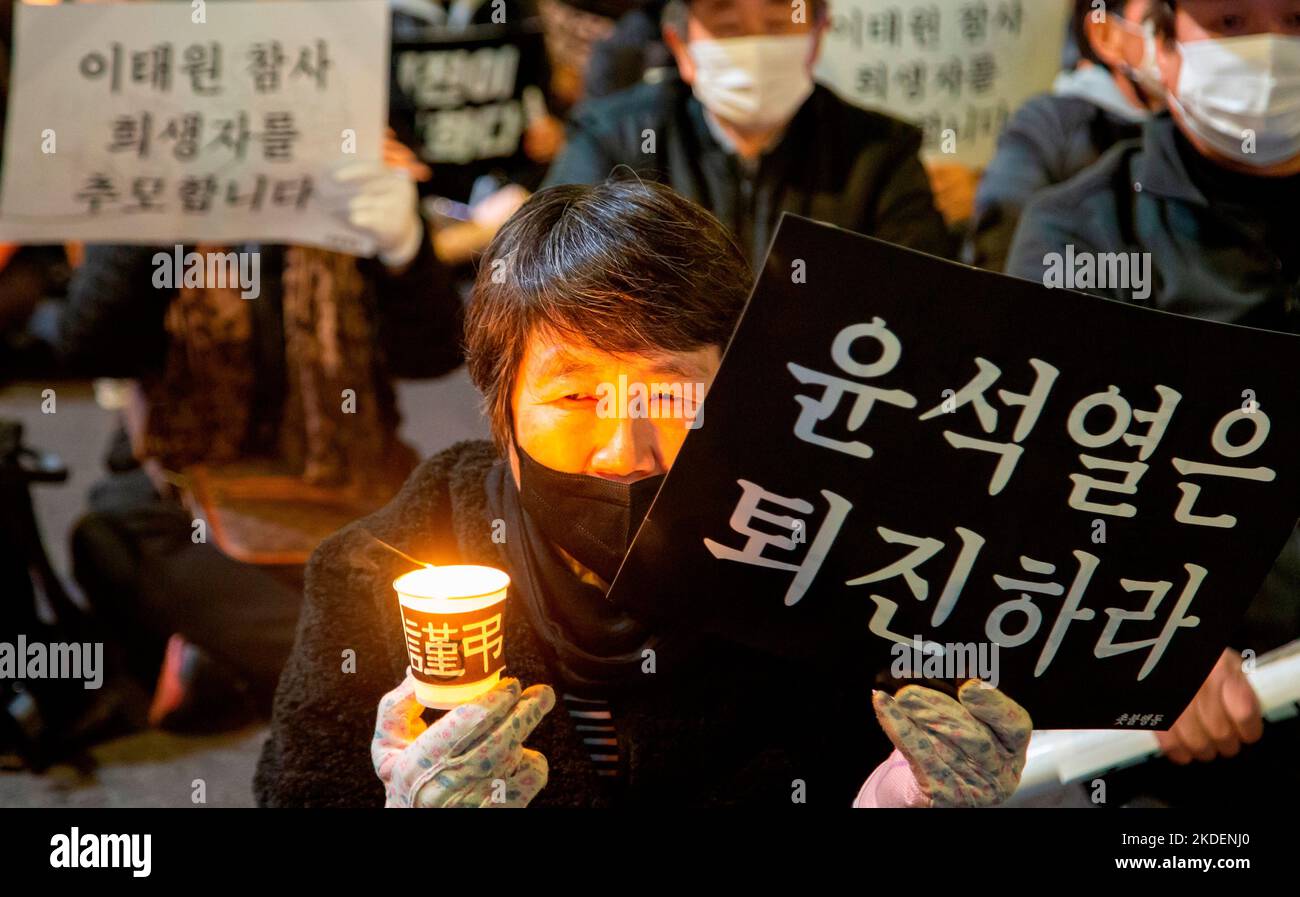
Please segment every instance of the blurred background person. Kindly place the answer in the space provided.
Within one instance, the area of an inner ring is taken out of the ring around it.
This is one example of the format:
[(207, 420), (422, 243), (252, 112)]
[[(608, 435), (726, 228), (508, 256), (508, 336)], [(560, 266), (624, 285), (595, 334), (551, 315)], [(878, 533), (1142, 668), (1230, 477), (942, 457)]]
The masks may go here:
[(681, 76), (645, 83), (582, 104), (570, 116), (565, 147), (548, 173), (545, 184), (599, 183), (621, 166), (663, 183), (705, 206), (732, 229), (752, 265), (762, 259), (781, 211), (790, 211), (939, 256), (951, 255), (952, 245), (919, 158), (921, 131), (909, 124), (849, 105), (812, 78), (827, 20), (826, 3), (813, 0), (807, 19), (796, 21), (786, 0), (670, 0), (663, 11), (663, 37)]
[(584, 98), (589, 66), (594, 48), (614, 34), (617, 20), (640, 5), (640, 0), (537, 0), (538, 11), (542, 19), (549, 58), (553, 66), (552, 91), (559, 114), (566, 114)]
[[(351, 162), (333, 173), (339, 182), (356, 188), (346, 214), (351, 225), (374, 236), (377, 258), (361, 258), (301, 245), (190, 246), (205, 260), (219, 251), (257, 254), (261, 277), (256, 301), (242, 298), (240, 286), (157, 287), (156, 252), (170, 258), (174, 247), (89, 245), (49, 338), (63, 373), (128, 379), (121, 400), (125, 427), (107, 456), (108, 476), (91, 491), (89, 511), (71, 536), (74, 576), (95, 612), (124, 646), (130, 673), (156, 686), (149, 718), (154, 724), (212, 727), (267, 707), (294, 634), (301, 597), (301, 567), (243, 562), (213, 538), (196, 539), (192, 470), (243, 470), (283, 491), (287, 510), (299, 498), (376, 506), (389, 498), (418, 458), (398, 437), (392, 376), (437, 376), (460, 365), (460, 303), (431, 249), (409, 171), (419, 167), (408, 151), (389, 139), (383, 163)], [(245, 532), (228, 534), (241, 553), (276, 555), (280, 541), (313, 525), (273, 509)]]
[(975, 213), (962, 260), (985, 269), (1003, 271), (1021, 211), (1038, 191), (1070, 179), (1097, 160), (1115, 143), (1140, 136), (1142, 122), (1163, 105), (1164, 90), (1156, 64), (1153, 25), (1147, 18), (1151, 0), (1075, 0), (1072, 23), (1073, 45), (1080, 49), (1076, 67), (1060, 74), (1051, 92), (1030, 99), (1012, 117), (999, 139), (997, 152), (983, 173), (975, 197)]
[[(79, 246), (41, 245), (25, 246), (14, 243), (0, 242), (0, 382), (48, 370), (51, 363), (47, 345), (30, 337), (26, 326), (44, 300), (65, 294), (71, 266), (78, 256)], [(12, 52), (12, 28), (14, 0), (0, 0), (0, 165), (2, 165)]]
[[(1150, 277), (1089, 290), (1109, 298), (1216, 321), (1300, 333), (1300, 244), (1295, 239), (1295, 210), (1300, 207), (1300, 119), (1293, 100), (1300, 91), (1300, 0), (1153, 0), (1150, 13), (1156, 34), (1156, 58), (1169, 109), (1144, 123), (1140, 140), (1121, 143), (1074, 179), (1038, 194), (1025, 209), (1010, 251), (1007, 273), (1042, 283), (1048, 256), (1071, 249), (1076, 258), (1131, 252), (1150, 263)], [(1175, 803), (1235, 803), (1244, 789), (1270, 793), (1300, 788), (1300, 773), (1294, 761), (1300, 737), (1294, 718), (1263, 737), (1259, 703), (1243, 674), (1241, 649), (1259, 654), (1300, 638), (1300, 536), (1293, 535), (1250, 607), (1231, 644), (1193, 702), (1170, 731), (1159, 736), (1164, 753), (1175, 765), (1226, 757), (1196, 776), (1159, 764), (1142, 766), (1124, 780)], [(1293, 415), (1296, 409), (1280, 408), (1268, 412)]]

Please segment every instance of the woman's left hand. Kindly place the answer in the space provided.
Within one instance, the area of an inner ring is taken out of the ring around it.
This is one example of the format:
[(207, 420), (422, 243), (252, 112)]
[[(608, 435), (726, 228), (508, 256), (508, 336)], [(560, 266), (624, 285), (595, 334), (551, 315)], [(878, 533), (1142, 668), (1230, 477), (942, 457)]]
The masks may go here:
[(893, 698), (881, 690), (873, 692), (873, 706), (880, 724), (895, 747), (907, 759), (912, 775), (933, 806), (989, 806), (1004, 802), (1017, 790), (1033, 725), (1028, 713), (1018, 704), (998, 690), (975, 678), (960, 685), (957, 700), (935, 690), (913, 685), (904, 686)]

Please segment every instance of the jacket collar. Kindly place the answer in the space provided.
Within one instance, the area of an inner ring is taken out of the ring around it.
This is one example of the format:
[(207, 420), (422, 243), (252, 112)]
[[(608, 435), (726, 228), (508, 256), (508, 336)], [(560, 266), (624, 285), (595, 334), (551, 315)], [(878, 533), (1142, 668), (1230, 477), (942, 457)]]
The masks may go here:
[(1176, 123), (1167, 111), (1147, 121), (1143, 129), (1142, 150), (1133, 167), (1134, 185), (1140, 185), (1142, 192), (1151, 193), (1164, 198), (1178, 200), (1201, 206), (1208, 206), (1209, 202), (1203, 193), (1193, 182), (1178, 147), (1179, 131)]
[(721, 124), (713, 113), (701, 104), (703, 118), (710, 134), (723, 152), (732, 157), (738, 165), (751, 174), (755, 173), (761, 165), (762, 158), (771, 154), (779, 148), (790, 126), (790, 122), (783, 126), (755, 159), (746, 159), (740, 156), (734, 143), (726, 133)]

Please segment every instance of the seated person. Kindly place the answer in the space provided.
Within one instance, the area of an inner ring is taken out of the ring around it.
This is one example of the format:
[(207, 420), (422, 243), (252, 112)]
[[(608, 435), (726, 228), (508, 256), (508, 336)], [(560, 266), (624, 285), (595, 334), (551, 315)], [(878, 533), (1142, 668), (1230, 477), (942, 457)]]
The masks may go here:
[[(1300, 0), (1158, 0), (1151, 5), (1157, 40), (1157, 59), (1170, 110), (1145, 123), (1140, 141), (1121, 143), (1075, 179), (1039, 194), (1026, 209), (1013, 242), (1007, 273), (1043, 283), (1050, 256), (1072, 247), (1075, 259), (1107, 253), (1134, 253), (1131, 271), (1145, 274), (1088, 289), (1101, 296), (1195, 317), (1296, 333), (1300, 331), (1296, 284), (1300, 271), (1300, 245), (1294, 238), (1296, 208), (1300, 208), (1300, 117), (1293, 113), (1292, 98), (1300, 83)], [(1228, 651), (1193, 703), (1160, 742), (1168, 757), (1177, 764), (1234, 756), (1261, 736), (1260, 706), (1242, 672), (1240, 655)], [(1259, 654), (1300, 637), (1300, 537), (1293, 535), (1252, 605), (1234, 644)], [(1257, 772), (1264, 788), (1275, 789), (1280, 774), (1296, 782), (1293, 757), (1273, 766), (1257, 762), (1238, 767), (1239, 773)], [(1223, 799), (1230, 801), (1243, 787), (1240, 779), (1224, 784)], [(1210, 800), (1206, 786), (1198, 785), (1196, 800)]]
[(1152, 8), (1158, 41), (1157, 57), (1171, 110), (1145, 123), (1140, 140), (1117, 145), (1095, 165), (1071, 181), (1039, 194), (1026, 210), (1012, 246), (1007, 272), (1042, 283), (1046, 256), (1072, 243), (1076, 252), (1148, 252), (1153, 270), (1149, 283), (1120, 283), (1093, 290), (1111, 298), (1218, 321), (1283, 331), (1300, 332), (1300, 304), (1296, 300), (1296, 274), (1300, 269), (1300, 246), (1293, 238), (1296, 199), (1300, 186), (1300, 116), (1292, 113), (1290, 87), (1300, 79), (1300, 1), (1161, 0)]
[[(91, 245), (74, 274), (52, 338), (56, 356), (69, 375), (129, 378), (123, 406), (127, 432), (110, 456), (110, 475), (92, 490), (89, 510), (70, 537), (75, 576), (92, 607), (122, 642), (134, 677), (159, 681), (150, 718), (154, 724), (215, 721), (214, 707), (197, 707), (189, 699), (212, 686), (240, 685), (253, 708), (266, 712), (292, 642), (300, 603), (302, 564), (248, 563), (219, 548), (216, 527), (197, 538), (194, 509), (184, 503), (187, 470), (201, 467), (278, 466), (305, 492), (323, 493), (350, 507), (352, 500), (377, 508), (390, 499), (419, 458), (399, 437), (393, 376), (437, 376), (460, 365), (461, 303), (436, 259), (417, 210), (415, 186), (405, 171), (418, 162), (390, 139), (382, 162), (353, 161), (334, 173), (339, 182), (357, 185), (346, 214), (351, 225), (373, 235), (379, 257), (367, 260), (308, 246), (254, 244), (214, 257), (221, 246), (196, 247), (206, 272), (216, 272), (215, 260), (240, 258), (239, 281), (178, 271), (163, 279), (175, 247)], [(224, 671), (199, 686), (195, 675), (204, 669)], [(257, 299), (244, 298), (245, 274), (250, 272)], [(278, 538), (273, 526), (253, 530), (263, 540)]]
[(1151, 110), (1161, 107), (1164, 94), (1154, 62), (1155, 39), (1147, 16), (1150, 0), (1108, 0), (1101, 10), (1095, 0), (1076, 0), (1072, 26), (1081, 57), (1074, 71), (1062, 73), (1052, 91), (1030, 99), (1014, 115), (1000, 136), (997, 152), (985, 171), (975, 196), (975, 215), (965, 255), (967, 262), (990, 270), (1003, 271), (1020, 214), (1036, 192), (1070, 179), (1090, 165), (1117, 142), (1137, 137)]
[(54, 245), (25, 245), (0, 242), (0, 385), (15, 379), (47, 378), (52, 375), (54, 366), (49, 347), (32, 329), (33, 320), (40, 318), (65, 295), (75, 247)]
[(543, 185), (600, 183), (621, 165), (666, 184), (703, 205), (732, 230), (751, 264), (760, 264), (782, 211), (789, 211), (946, 258), (953, 250), (943, 218), (935, 208), (928, 178), (918, 156), (922, 133), (909, 124), (852, 106), (812, 79), (812, 72), (828, 22), (825, 0), (813, 0), (810, 19), (792, 21), (789, 0), (670, 0), (663, 12), (663, 34), (681, 76), (642, 84), (581, 105), (571, 116), (566, 143)]
[[(500, 229), (480, 270), (466, 323), (467, 364), (485, 403), (495, 442), (464, 442), (421, 464), (389, 506), (328, 538), (310, 559), (298, 638), (276, 695), (272, 727), (254, 782), (259, 804), (277, 806), (642, 805), (790, 804), (795, 789), (806, 788), (807, 802), (833, 806), (912, 805), (997, 803), (1017, 787), (1031, 725), (1026, 712), (999, 692), (974, 681), (963, 684), (956, 698), (909, 683), (893, 698), (852, 677), (809, 668), (806, 677), (833, 685), (809, 690), (771, 658), (712, 636), (676, 629), (655, 631), (606, 599), (606, 591), (655, 492), (688, 434), (688, 414), (650, 417), (598, 411), (600, 383), (689, 381), (708, 387), (749, 293), (751, 277), (737, 244), (715, 217), (661, 185), (629, 180), (540, 190)], [(434, 564), (477, 563), (505, 569), (512, 579), (502, 627), (507, 677), (494, 690), (427, 723), (414, 694), (393, 580), (413, 567), (411, 559)], [(888, 748), (871, 720), (871, 705), (897, 751), (872, 773)], [(559, 696), (567, 712), (551, 713)]]

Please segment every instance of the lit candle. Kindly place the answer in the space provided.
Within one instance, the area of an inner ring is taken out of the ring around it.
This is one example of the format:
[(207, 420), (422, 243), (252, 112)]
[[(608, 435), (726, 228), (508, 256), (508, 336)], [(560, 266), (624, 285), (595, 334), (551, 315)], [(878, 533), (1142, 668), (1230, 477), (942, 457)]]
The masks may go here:
[(428, 708), (449, 709), (487, 692), (498, 682), (504, 665), (503, 640), (503, 615), (510, 578), (505, 572), (491, 567), (471, 565), (428, 566), (403, 575), (393, 582), (398, 595), (411, 672), (418, 702)]

